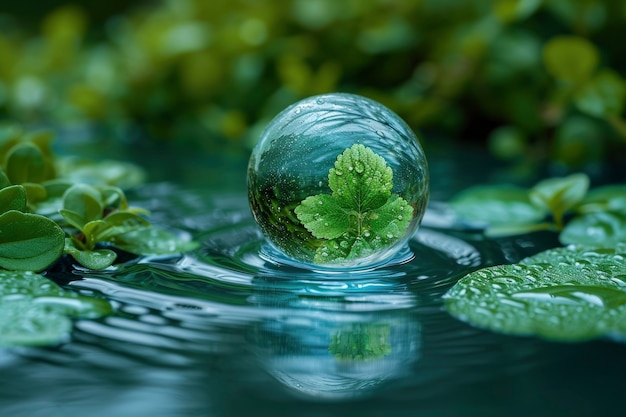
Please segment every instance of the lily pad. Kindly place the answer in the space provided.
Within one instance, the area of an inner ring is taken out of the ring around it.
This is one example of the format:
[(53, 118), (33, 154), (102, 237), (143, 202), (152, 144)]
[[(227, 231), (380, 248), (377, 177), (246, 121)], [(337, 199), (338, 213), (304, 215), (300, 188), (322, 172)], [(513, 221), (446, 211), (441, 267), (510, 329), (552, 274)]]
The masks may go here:
[(626, 242), (626, 212), (593, 212), (575, 218), (567, 225), (559, 237), (562, 244), (581, 244), (598, 247), (605, 247), (609, 248), (614, 247), (621, 242)]
[(516, 335), (533, 335), (552, 340), (569, 341), (580, 341), (603, 337), (626, 340), (626, 261), (623, 255), (614, 250), (597, 250), (566, 248), (560, 248), (547, 251), (525, 260), (520, 264), (489, 267), (474, 272), (461, 279), (445, 296), (445, 308), (455, 317), (479, 327), (502, 333)]
[(86, 297), (64, 290), (53, 282), (38, 274), (26, 271), (0, 271), (0, 346), (41, 346), (58, 344), (69, 337), (72, 327), (71, 318), (96, 318), (110, 314), (112, 309), (109, 303), (102, 299)]

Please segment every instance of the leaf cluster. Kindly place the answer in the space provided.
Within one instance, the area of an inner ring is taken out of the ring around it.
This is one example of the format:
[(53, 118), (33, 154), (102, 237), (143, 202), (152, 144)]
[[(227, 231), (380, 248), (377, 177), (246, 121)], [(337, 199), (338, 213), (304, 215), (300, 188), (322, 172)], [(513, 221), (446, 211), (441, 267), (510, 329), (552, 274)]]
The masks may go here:
[[(112, 265), (117, 256), (115, 251), (104, 245), (138, 254), (155, 253), (170, 253), (188, 249), (194, 244), (181, 241), (174, 236), (150, 225), (144, 210), (129, 207), (125, 194), (121, 188), (107, 183), (95, 184), (85, 184), (72, 177), (58, 177), (60, 163), (51, 150), (50, 143), (52, 135), (46, 132), (23, 133), (18, 127), (10, 126), (0, 130), (0, 231), (0, 269), (30, 271), (42, 271), (58, 260), (63, 253), (69, 254), (80, 264), (89, 269), (102, 269)], [(98, 175), (93, 175), (90, 182), (97, 182)], [(120, 165), (114, 165), (119, 171)]]
[(333, 168), (328, 171), (328, 183), (333, 194), (321, 194), (307, 197), (294, 210), (299, 220), (314, 237), (320, 240), (314, 259), (315, 263), (325, 264), (356, 260), (395, 243), (404, 235), (413, 217), (413, 207), (405, 200), (396, 194), (391, 193), (393, 176), (393, 172), (384, 159), (369, 148), (361, 144), (355, 144), (338, 156)]
[(565, 177), (547, 179), (539, 182), (530, 189), (510, 186), (479, 186), (470, 188), (455, 196), (450, 202), (451, 207), (462, 220), (485, 228), (486, 236), (500, 236), (520, 234), (543, 230), (551, 230), (559, 232), (560, 241), (564, 244), (584, 244), (600, 247), (615, 247), (618, 243), (626, 240), (626, 185), (611, 185), (598, 187), (589, 191), (589, 178), (583, 174), (575, 174)]

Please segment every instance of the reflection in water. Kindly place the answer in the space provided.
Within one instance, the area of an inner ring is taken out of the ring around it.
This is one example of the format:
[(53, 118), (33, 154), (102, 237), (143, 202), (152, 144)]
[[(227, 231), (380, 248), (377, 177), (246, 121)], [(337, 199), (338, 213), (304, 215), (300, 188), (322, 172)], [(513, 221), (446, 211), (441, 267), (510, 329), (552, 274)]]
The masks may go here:
[(276, 379), (295, 392), (316, 398), (333, 399), (351, 399), (364, 396), (385, 382), (405, 376), (409, 364), (417, 360), (419, 356), (420, 338), (420, 325), (404, 311), (353, 314), (321, 313), (314, 309), (276, 318), (263, 320), (254, 326), (250, 336), (255, 355), (262, 367)]

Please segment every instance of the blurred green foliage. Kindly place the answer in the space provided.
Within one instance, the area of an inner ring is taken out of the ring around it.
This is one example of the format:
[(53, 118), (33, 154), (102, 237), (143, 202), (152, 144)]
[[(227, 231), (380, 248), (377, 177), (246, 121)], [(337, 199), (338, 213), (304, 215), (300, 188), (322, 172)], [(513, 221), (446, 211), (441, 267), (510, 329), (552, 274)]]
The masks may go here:
[(0, 116), (30, 122), (68, 123), (88, 120), (102, 125), (145, 128), (148, 137), (197, 144), (212, 152), (247, 152), (266, 123), (284, 107), (304, 97), (331, 91), (346, 91), (372, 97), (394, 110), (425, 137), (445, 136), (484, 143), (496, 157), (514, 163), (533, 164), (550, 162), (567, 170), (592, 169), (608, 161), (620, 161), (626, 144), (624, 113), (626, 58), (622, 52), (621, 34), (626, 20), (626, 3), (619, 0), (500, 0), (489, 1), (455, 0), (285, 0), (263, 1), (239, 0), (172, 0), (133, 6), (105, 20), (90, 15), (90, 9), (64, 5), (46, 14), (36, 26), (25, 26), (16, 16), (0, 15)]

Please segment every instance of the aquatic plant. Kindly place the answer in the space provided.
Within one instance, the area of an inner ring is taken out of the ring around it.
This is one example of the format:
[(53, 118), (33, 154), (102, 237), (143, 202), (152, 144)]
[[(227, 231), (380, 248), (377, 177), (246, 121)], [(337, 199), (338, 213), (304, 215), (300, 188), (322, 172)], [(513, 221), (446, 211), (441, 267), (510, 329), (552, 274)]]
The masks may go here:
[(462, 219), (484, 227), (485, 235), (493, 237), (543, 231), (558, 232), (560, 241), (567, 247), (550, 249), (511, 265), (498, 265), (481, 269), (466, 275), (444, 295), (446, 309), (457, 318), (477, 326), (504, 333), (520, 335), (534, 335), (549, 339), (575, 341), (607, 336), (620, 341), (626, 340), (625, 316), (626, 308), (626, 255), (624, 245), (626, 241), (626, 186), (612, 185), (595, 188), (588, 193), (589, 179), (582, 173), (563, 178), (552, 178), (541, 181), (529, 190), (498, 186), (484, 186), (468, 189), (452, 200), (451, 205)]
[[(57, 343), (68, 334), (71, 324), (67, 317), (96, 317), (110, 313), (111, 308), (107, 301), (91, 297), (79, 297), (68, 291), (63, 290), (51, 281), (36, 273), (50, 268), (67, 254), (79, 264), (88, 269), (105, 269), (114, 263), (120, 250), (139, 255), (176, 252), (191, 249), (195, 243), (182, 240), (170, 233), (152, 226), (147, 219), (145, 210), (129, 207), (124, 190), (107, 182), (113, 178), (108, 169), (98, 173), (98, 164), (91, 173), (80, 178), (93, 180), (93, 184), (79, 182), (76, 177), (59, 175), (67, 170), (62, 159), (53, 154), (50, 145), (52, 135), (46, 132), (25, 132), (15, 126), (5, 126), (0, 133), (0, 344), (24, 344), (33, 345)], [(113, 164), (118, 174), (122, 170), (125, 183), (140, 177), (135, 166), (108, 162), (109, 170)], [(81, 172), (85, 175), (85, 165), (81, 164)]]
[(400, 196), (391, 193), (393, 182), (393, 172), (383, 158), (361, 144), (355, 144), (338, 156), (333, 168), (328, 171), (328, 183), (333, 194), (321, 194), (307, 197), (295, 210), (297, 217), (311, 234), (322, 242), (316, 251), (314, 259), (315, 263), (330, 263), (348, 261), (364, 257), (397, 241), (406, 231), (413, 217), (413, 208)]

